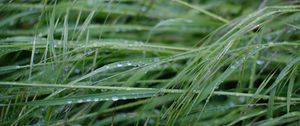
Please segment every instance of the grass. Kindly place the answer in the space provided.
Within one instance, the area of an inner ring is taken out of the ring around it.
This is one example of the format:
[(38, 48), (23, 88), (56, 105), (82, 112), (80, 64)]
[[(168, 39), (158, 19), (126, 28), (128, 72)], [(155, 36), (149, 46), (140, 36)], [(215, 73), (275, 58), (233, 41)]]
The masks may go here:
[(151, 125), (295, 125), (299, 125), (300, 82), (299, 74), (300, 52), (300, 7), (298, 1), (269, 0), (259, 1), (235, 1), (231, 0), (217, 1), (178, 0), (166, 1), (110, 0), (66, 0), (60, 1), (52, 0), (38, 1), (30, 0), (23, 2), (17, 1), (0, 1), (0, 125)]

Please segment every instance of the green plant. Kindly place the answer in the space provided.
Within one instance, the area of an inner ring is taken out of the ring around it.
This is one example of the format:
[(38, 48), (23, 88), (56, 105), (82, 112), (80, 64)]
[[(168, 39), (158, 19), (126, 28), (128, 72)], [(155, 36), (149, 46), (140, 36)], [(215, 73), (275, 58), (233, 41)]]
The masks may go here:
[(29, 0), (25, 2), (13, 1), (1, 2), (0, 42), (0, 125), (296, 125), (300, 124), (299, 100), (299, 86), (300, 38), (299, 34), (300, 26), (300, 9), (299, 2), (278, 0), (266, 1), (235, 1), (231, 0), (221, 1), (202, 1), (192, 0), (188, 2), (181, 0), (166, 1), (160, 0), (141, 1), (135, 0), (64, 0), (60, 1), (50, 0), (41, 1)]

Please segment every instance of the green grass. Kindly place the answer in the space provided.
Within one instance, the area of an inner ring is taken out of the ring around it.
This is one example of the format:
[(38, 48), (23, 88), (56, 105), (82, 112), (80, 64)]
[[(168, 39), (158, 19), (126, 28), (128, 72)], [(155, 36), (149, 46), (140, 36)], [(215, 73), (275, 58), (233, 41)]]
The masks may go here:
[(26, 1), (13, 0), (0, 2), (0, 125), (145, 125), (246, 125), (300, 125), (300, 80), (299, 76), (300, 50), (300, 6), (298, 1), (271, 0), (257, 1), (235, 0), (192, 0), (188, 1), (178, 0), (63, 0)]

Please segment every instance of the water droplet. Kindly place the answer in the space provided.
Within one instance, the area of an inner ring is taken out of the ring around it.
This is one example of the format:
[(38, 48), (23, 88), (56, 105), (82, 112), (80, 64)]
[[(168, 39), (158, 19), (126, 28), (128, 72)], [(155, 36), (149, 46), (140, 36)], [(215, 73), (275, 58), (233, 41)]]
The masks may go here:
[(84, 101), (80, 99), (81, 100), (76, 101), (79, 103), (82, 103)]
[(129, 62), (128, 61), (127, 65), (130, 66), (133, 64)]
[(121, 99), (126, 100), (126, 97), (124, 96), (121, 97), (123, 98)]
[(89, 99), (86, 99), (87, 102), (91, 102), (93, 100)]
[(118, 101), (120, 99), (118, 97), (114, 96), (112, 97), (112, 101)]
[(264, 64), (265, 61), (261, 60), (257, 60), (256, 63), (256, 64), (260, 65)]
[(117, 64), (117, 67), (122, 67), (124, 65), (120, 64)]
[(99, 98), (94, 98), (95, 103), (96, 102), (99, 101)]
[(71, 101), (66, 102), (69, 104), (70, 104), (73, 102)]

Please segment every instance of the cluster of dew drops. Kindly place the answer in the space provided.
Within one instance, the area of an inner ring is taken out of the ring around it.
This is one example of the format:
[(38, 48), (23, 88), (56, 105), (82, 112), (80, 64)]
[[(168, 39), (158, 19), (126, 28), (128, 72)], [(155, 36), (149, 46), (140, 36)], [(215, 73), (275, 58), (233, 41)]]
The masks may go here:
[[(120, 98), (116, 96), (112, 96), (111, 98), (89, 98), (82, 100), (84, 99), (80, 99), (76, 101), (72, 101), (72, 100), (66, 102), (69, 104), (76, 103), (91, 102), (106, 101), (111, 101), (109, 100), (113, 101), (117, 101), (121, 99)], [(122, 100), (126, 100), (127, 98), (124, 96), (121, 97)]]

